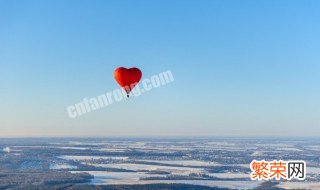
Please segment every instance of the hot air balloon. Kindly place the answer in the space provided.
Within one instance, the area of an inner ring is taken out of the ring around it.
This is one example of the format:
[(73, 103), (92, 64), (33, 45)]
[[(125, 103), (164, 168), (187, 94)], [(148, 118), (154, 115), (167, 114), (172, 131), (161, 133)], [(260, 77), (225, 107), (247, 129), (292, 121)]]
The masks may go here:
[(140, 80), (142, 76), (142, 72), (137, 68), (133, 67), (128, 69), (123, 67), (118, 67), (120, 68), (115, 69), (114, 73), (114, 77), (118, 84), (126, 91), (127, 95), (128, 98), (129, 96), (129, 94), (131, 91), (136, 85)]

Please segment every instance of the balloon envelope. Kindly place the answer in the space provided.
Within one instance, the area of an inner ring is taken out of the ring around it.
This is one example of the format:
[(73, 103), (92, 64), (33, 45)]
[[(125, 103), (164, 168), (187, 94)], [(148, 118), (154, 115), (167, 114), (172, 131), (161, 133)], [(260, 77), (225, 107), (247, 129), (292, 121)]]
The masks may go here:
[(128, 69), (123, 67), (118, 67), (120, 68), (115, 69), (114, 73), (114, 77), (118, 84), (126, 91), (127, 94), (127, 96), (136, 85), (140, 80), (142, 76), (142, 72), (137, 68), (133, 67)]

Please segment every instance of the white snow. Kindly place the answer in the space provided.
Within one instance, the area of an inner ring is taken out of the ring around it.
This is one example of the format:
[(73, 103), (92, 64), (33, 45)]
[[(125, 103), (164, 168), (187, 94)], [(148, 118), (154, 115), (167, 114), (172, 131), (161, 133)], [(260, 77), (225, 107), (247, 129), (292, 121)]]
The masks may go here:
[(81, 161), (88, 160), (94, 160), (105, 159), (110, 160), (108, 159), (119, 160), (127, 160), (128, 158), (129, 157), (107, 156), (71, 156), (66, 155), (62, 156), (59, 156), (59, 158), (67, 160)]

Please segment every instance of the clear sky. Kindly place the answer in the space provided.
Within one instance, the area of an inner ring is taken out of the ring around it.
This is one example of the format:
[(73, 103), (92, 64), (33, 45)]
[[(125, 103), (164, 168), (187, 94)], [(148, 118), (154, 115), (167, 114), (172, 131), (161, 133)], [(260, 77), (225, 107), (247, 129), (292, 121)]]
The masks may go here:
[[(120, 1), (116, 0), (20, 1), (0, 0), (0, 136), (134, 136), (163, 135), (178, 136), (182, 135), (219, 136), (319, 136), (320, 130), (320, 1), (274, 0), (257, 1), (199, 0), (182, 1), (174, 0), (154, 0)], [(172, 71), (175, 81), (171, 84), (74, 119), (68, 117), (66, 107), (76, 103), (87, 97), (93, 97), (118, 88), (113, 77), (113, 69), (120, 66), (141, 68), (144, 78), (168, 70)]]

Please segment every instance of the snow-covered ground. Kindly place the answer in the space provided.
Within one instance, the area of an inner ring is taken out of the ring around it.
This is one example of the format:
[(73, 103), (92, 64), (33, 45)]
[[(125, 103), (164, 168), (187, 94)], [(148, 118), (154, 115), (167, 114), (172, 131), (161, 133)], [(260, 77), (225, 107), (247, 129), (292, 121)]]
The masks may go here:
[[(184, 184), (201, 185), (213, 187), (218, 187), (234, 189), (250, 189), (258, 187), (262, 182), (260, 181), (250, 181), (250, 184), (246, 181), (222, 181), (216, 180), (218, 181), (208, 180), (141, 180), (140, 178), (155, 176), (163, 176), (165, 175), (153, 174), (147, 174), (143, 172), (135, 172), (137, 173), (129, 172), (116, 172), (96, 171), (83, 171), (90, 174), (94, 176), (94, 179), (90, 182), (95, 185), (118, 184), (145, 184), (164, 183), (168, 184), (175, 183)], [(80, 173), (78, 171), (71, 173)]]
[(250, 178), (250, 174), (244, 173), (215, 173), (213, 174), (208, 174), (209, 176), (221, 178)]
[(184, 166), (217, 166), (222, 165), (216, 162), (210, 162), (195, 160), (138, 160), (140, 161), (156, 163), (165, 164), (179, 165)]
[(129, 157), (113, 156), (71, 156), (66, 155), (62, 156), (57, 157), (63, 159), (68, 160), (78, 161), (91, 160), (108, 159), (119, 160), (127, 160), (128, 158)]
[(164, 171), (169, 172), (173, 174), (180, 175), (188, 175), (191, 173), (203, 173), (205, 172), (204, 169), (200, 168), (180, 167), (165, 166), (153, 165), (143, 164), (123, 163), (118, 163), (114, 164), (90, 164), (90, 165), (99, 167), (112, 168), (122, 169), (138, 171), (144, 170), (151, 171)]
[(82, 147), (71, 146), (67, 146), (59, 147), (59, 146), (56, 148), (62, 149), (66, 149), (79, 150), (87, 150), (90, 148)]
[(315, 190), (320, 190), (320, 182), (293, 182), (290, 181), (286, 182), (282, 182), (277, 186), (284, 189), (298, 189)]
[(75, 169), (78, 167), (76, 166), (75, 166), (67, 164), (60, 164), (54, 163), (56, 164), (50, 164), (49, 169), (55, 169), (53, 170), (64, 169)]

